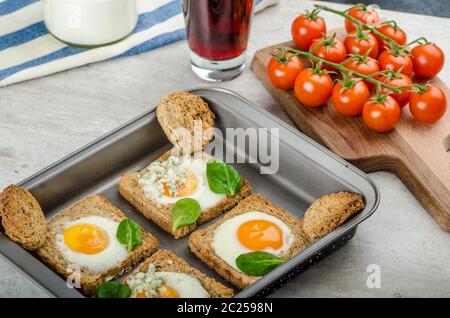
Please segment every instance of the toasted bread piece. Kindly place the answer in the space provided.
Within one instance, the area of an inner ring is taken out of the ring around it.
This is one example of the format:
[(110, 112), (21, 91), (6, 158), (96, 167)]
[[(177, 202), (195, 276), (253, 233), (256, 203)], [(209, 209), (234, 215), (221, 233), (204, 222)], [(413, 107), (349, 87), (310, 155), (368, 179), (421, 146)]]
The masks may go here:
[[(214, 128), (214, 123), (215, 115), (209, 108), (207, 103), (200, 97), (187, 92), (173, 92), (161, 98), (156, 110), (157, 118), (164, 132), (173, 145), (179, 147), (185, 153), (191, 153), (203, 150), (206, 145), (213, 139), (213, 131), (209, 128)], [(185, 138), (184, 133), (187, 133), (188, 139)], [(201, 123), (201, 128), (195, 125)], [(194, 132), (195, 128), (199, 130)]]
[(302, 222), (287, 212), (280, 208), (263, 196), (259, 194), (253, 194), (242, 201), (221, 219), (205, 229), (198, 230), (191, 234), (189, 238), (189, 246), (193, 253), (197, 256), (211, 268), (215, 270), (220, 275), (240, 289), (246, 288), (262, 277), (255, 277), (249, 276), (237, 270), (221, 259), (215, 252), (212, 246), (212, 240), (215, 230), (222, 224), (228, 220), (238, 215), (251, 211), (257, 211), (269, 214), (282, 220), (291, 230), (295, 238), (290, 248), (286, 254), (281, 256), (287, 258), (294, 256), (309, 245), (309, 241), (307, 237), (303, 232), (302, 227)]
[(34, 250), (42, 246), (45, 242), (47, 229), (43, 212), (39, 204), (30, 192), (24, 188), (21, 188), (11, 185), (4, 189), (0, 197), (0, 216), (3, 227), (7, 236), (12, 240), (18, 243), (25, 248), (29, 250)]
[(349, 217), (363, 209), (365, 206), (361, 195), (359, 194), (348, 192), (339, 192), (325, 195), (316, 200), (308, 209), (305, 214), (303, 220), (303, 231), (307, 234), (311, 241), (317, 240), (326, 235), (335, 229), (340, 225), (346, 221)]
[[(146, 173), (146, 168), (141, 171), (124, 175), (119, 182), (119, 190), (122, 196), (136, 208), (141, 213), (150, 220), (159, 225), (162, 229), (171, 234), (177, 239), (184, 237), (195, 229), (197, 225), (203, 224), (229, 210), (235, 206), (240, 201), (251, 194), (252, 190), (248, 181), (243, 177), (243, 187), (236, 195), (229, 197), (228, 196), (221, 200), (214, 206), (202, 211), (200, 217), (196, 223), (189, 225), (180, 227), (174, 231), (172, 229), (172, 212), (173, 204), (168, 204), (162, 205), (155, 202), (148, 197), (139, 185), (139, 178)], [(172, 154), (170, 150), (157, 159), (157, 161), (163, 161), (169, 158)], [(211, 157), (208, 154), (202, 153), (203, 156)]]
[(182, 259), (174, 254), (170, 251), (162, 249), (154, 253), (136, 268), (124, 281), (126, 283), (128, 278), (139, 272), (146, 272), (150, 264), (154, 264), (156, 272), (161, 271), (183, 273), (190, 275), (198, 279), (202, 285), (207, 291), (211, 298), (231, 298), (234, 294), (233, 290), (227, 287), (194, 268)]
[[(58, 247), (56, 240), (58, 234), (63, 234), (65, 223), (77, 220), (82, 217), (93, 216), (105, 217), (119, 223), (127, 217), (109, 201), (101, 195), (92, 195), (72, 205), (64, 210), (48, 222), (48, 232), (46, 241), (43, 247), (37, 250), (37, 254), (54, 270), (65, 278), (74, 273), (68, 270), (70, 264)], [(130, 252), (126, 258), (114, 266), (103, 272), (96, 272), (87, 268), (81, 267), (80, 278), (80, 283), (82, 292), (87, 295), (92, 295), (97, 286), (114, 277), (122, 274), (130, 270), (132, 266), (142, 259), (150, 255), (159, 246), (159, 240), (147, 232), (141, 231), (142, 244), (136, 247)]]

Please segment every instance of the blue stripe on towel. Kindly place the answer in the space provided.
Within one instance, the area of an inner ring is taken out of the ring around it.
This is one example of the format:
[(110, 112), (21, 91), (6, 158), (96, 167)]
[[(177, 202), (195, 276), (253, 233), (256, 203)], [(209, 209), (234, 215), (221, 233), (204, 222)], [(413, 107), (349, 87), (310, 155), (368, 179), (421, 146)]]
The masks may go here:
[(0, 51), (1, 51), (10, 47), (14, 47), (35, 39), (43, 35), (48, 34), (48, 32), (45, 26), (43, 21), (36, 23), (25, 28), (12, 33), (10, 33), (0, 37)]
[[(28, 68), (36, 66), (76, 54), (81, 53), (87, 49), (71, 47), (66, 47), (52, 53), (24, 63), (0, 71), (0, 81), (16, 73)], [(141, 15), (140, 20), (136, 27), (136, 31), (148, 29), (157, 24), (161, 23), (178, 14), (181, 9), (179, 1), (174, 1), (162, 6), (155, 10)]]
[[(182, 12), (181, 4), (181, 0), (174, 0), (158, 8), (153, 11), (141, 14), (134, 32), (135, 33), (148, 29), (173, 17)], [(25, 63), (0, 70), (0, 81), (20, 71), (70, 56), (82, 53), (87, 49), (71, 47), (65, 47), (47, 55), (25, 62)], [(10, 47), (17, 46), (42, 36), (48, 33), (42, 21), (22, 29), (0, 37), (0, 51)], [(170, 43), (181, 40), (185, 38), (185, 30), (184, 28), (160, 34), (149, 40), (136, 46), (117, 56), (115, 58), (134, 55), (157, 48)], [(39, 0), (7, 0), (0, 3), (0, 16), (16, 11)], [(262, 2), (262, 0), (255, 0), (256, 5)]]
[[(66, 47), (62, 49), (43, 57), (24, 63), (23, 64), (0, 71), (0, 81), (18, 72), (31, 67), (37, 66), (41, 64), (47, 63), (57, 59), (69, 56), (80, 53), (86, 50), (82, 48)], [(173, 42), (181, 40), (185, 37), (185, 32), (184, 28), (175, 31), (162, 34), (155, 37), (139, 45), (134, 47), (120, 55), (115, 58), (135, 55), (144, 52), (148, 51)]]
[(30, 61), (0, 71), (0, 81), (12, 75), (25, 69), (43, 64), (65, 57), (70, 56), (87, 50), (82, 48), (68, 47), (63, 48), (52, 53)]
[(174, 0), (154, 10), (140, 15), (134, 33), (136, 33), (148, 29), (156, 24), (158, 24), (167, 20), (182, 12), (181, 1), (178, 0)]
[(0, 16), (8, 14), (18, 10), (31, 4), (40, 0), (4, 0), (6, 1), (0, 3)]
[[(134, 32), (136, 33), (149, 28), (154, 25), (162, 22), (182, 12), (181, 2), (178, 0), (174, 0), (152, 11), (141, 14)], [(12, 47), (20, 45), (44, 35), (48, 34), (48, 31), (45, 26), (43, 21), (37, 23), (12, 33), (0, 37), (0, 51)]]
[(183, 28), (175, 31), (162, 34), (151, 39), (139, 45), (134, 47), (120, 55), (115, 58), (130, 56), (135, 55), (172, 43), (180, 40), (185, 39), (186, 35), (185, 29)]

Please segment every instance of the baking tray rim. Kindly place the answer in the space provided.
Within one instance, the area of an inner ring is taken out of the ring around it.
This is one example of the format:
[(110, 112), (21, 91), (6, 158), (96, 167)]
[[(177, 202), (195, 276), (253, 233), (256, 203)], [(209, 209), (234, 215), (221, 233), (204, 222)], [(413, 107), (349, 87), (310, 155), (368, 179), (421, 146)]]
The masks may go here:
[[(251, 107), (262, 115), (267, 117), (278, 125), (317, 148), (355, 173), (368, 183), (374, 192), (374, 201), (369, 211), (366, 211), (367, 207), (360, 213), (358, 218), (353, 218), (293, 257), (283, 264), (247, 288), (239, 292), (234, 296), (238, 298), (254, 296), (259, 291), (265, 287), (274, 283), (291, 270), (300, 265), (304, 261), (312, 257), (313, 255), (350, 231), (373, 214), (379, 206), (380, 200), (380, 191), (376, 185), (369, 176), (357, 168), (307, 136), (291, 125), (285, 122), (268, 111), (254, 104), (239, 94), (230, 90), (219, 87), (196, 87), (186, 90), (190, 92), (203, 91), (212, 91), (224, 93), (232, 96)], [(152, 105), (148, 110), (122, 124), (72, 152), (51, 164), (26, 178), (16, 184), (18, 186), (22, 186), (57, 166), (83, 152), (136, 122), (154, 113), (156, 109), (156, 105)], [(1, 252), (0, 257), (25, 276), (48, 295), (56, 296), (42, 284), (38, 282), (27, 272)], [(340, 234), (335, 232), (339, 230)]]

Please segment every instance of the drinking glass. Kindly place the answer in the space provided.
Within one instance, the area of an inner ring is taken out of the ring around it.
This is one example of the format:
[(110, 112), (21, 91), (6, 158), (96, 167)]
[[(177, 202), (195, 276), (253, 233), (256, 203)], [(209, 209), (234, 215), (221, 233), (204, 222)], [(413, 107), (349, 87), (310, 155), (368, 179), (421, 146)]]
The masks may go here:
[(185, 17), (187, 41), (190, 48), (191, 64), (193, 71), (200, 77), (206, 80), (215, 81), (225, 81), (234, 78), (240, 74), (244, 68), (245, 62), (246, 52), (254, 6), (254, 0), (183, 0), (183, 12)]

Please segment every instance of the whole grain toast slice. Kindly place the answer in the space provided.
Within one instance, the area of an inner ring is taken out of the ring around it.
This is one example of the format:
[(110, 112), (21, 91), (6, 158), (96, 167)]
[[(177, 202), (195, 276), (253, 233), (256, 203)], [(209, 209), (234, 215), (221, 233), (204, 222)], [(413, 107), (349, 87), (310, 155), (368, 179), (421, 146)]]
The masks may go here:
[(315, 241), (331, 232), (347, 220), (351, 216), (361, 210), (365, 207), (362, 196), (359, 194), (348, 192), (338, 192), (325, 195), (316, 200), (306, 211), (303, 220), (303, 231), (307, 234), (311, 241)]
[[(56, 272), (65, 278), (74, 273), (69, 268), (70, 265), (59, 248), (56, 241), (56, 236), (64, 231), (64, 225), (68, 222), (74, 221), (82, 217), (93, 216), (105, 217), (117, 222), (120, 222), (127, 218), (124, 213), (117, 208), (109, 201), (104, 197), (100, 195), (92, 195), (72, 205), (64, 210), (49, 221), (47, 225), (48, 229), (47, 236), (45, 243), (42, 247), (37, 250), (38, 256)], [(141, 234), (142, 240), (142, 244), (136, 247), (130, 252), (126, 258), (114, 266), (103, 272), (95, 272), (86, 268), (81, 267), (80, 278), (80, 283), (82, 292), (87, 295), (92, 295), (98, 286), (116, 276), (124, 274), (132, 268), (135, 264), (155, 251), (159, 244), (159, 240), (148, 232), (142, 231)]]
[[(175, 239), (182, 238), (194, 230), (196, 226), (205, 223), (231, 209), (240, 201), (251, 194), (252, 189), (248, 181), (242, 177), (243, 182), (243, 186), (239, 192), (233, 196), (228, 196), (219, 201), (217, 204), (205, 210), (201, 211), (201, 214), (197, 222), (190, 225), (180, 227), (174, 231), (172, 229), (172, 212), (173, 204), (159, 204), (148, 197), (139, 184), (139, 178), (146, 173), (146, 169), (140, 170), (142, 171), (125, 174), (121, 179), (119, 183), (119, 190), (121, 195), (129, 202), (141, 213), (146, 217), (161, 227), (165, 231), (173, 235)], [(172, 151), (169, 150), (156, 160), (161, 162), (167, 159), (172, 155)], [(210, 157), (207, 153), (202, 153), (202, 156)]]
[(18, 243), (23, 247), (29, 250), (34, 250), (42, 246), (46, 239), (46, 234), (47, 230), (45, 221), (45, 217), (39, 203), (27, 189), (18, 187), (14, 185), (9, 185), (0, 195), (0, 218), (6, 235), (12, 240)]
[(290, 229), (295, 238), (290, 248), (285, 255), (281, 255), (282, 257), (289, 258), (294, 256), (307, 247), (310, 243), (307, 237), (303, 232), (302, 227), (302, 222), (284, 210), (280, 208), (263, 196), (259, 194), (253, 194), (242, 201), (221, 219), (205, 229), (198, 230), (191, 234), (189, 238), (189, 246), (192, 252), (210, 267), (227, 280), (240, 289), (244, 289), (255, 282), (262, 277), (253, 277), (245, 274), (232, 267), (218, 256), (214, 251), (212, 244), (212, 240), (215, 230), (222, 224), (228, 220), (238, 215), (251, 211), (259, 211), (277, 217), (283, 221)]
[(128, 278), (139, 272), (146, 272), (150, 264), (154, 264), (156, 272), (161, 271), (183, 273), (190, 275), (198, 279), (202, 285), (210, 295), (210, 298), (231, 298), (234, 294), (233, 290), (227, 287), (194, 268), (185, 261), (168, 250), (162, 249), (154, 253), (136, 268), (124, 281), (126, 283)]
[(215, 117), (214, 113), (210, 110), (208, 104), (200, 97), (187, 92), (174, 92), (162, 97), (157, 105), (156, 114), (159, 123), (170, 142), (175, 146), (179, 148), (182, 153), (191, 153), (201, 151), (213, 139), (213, 130)]

